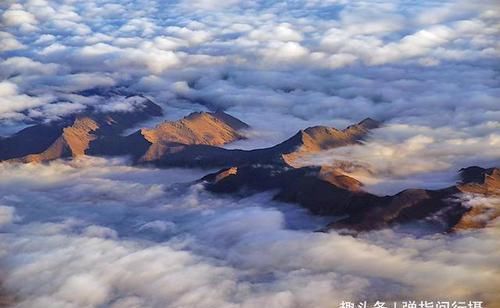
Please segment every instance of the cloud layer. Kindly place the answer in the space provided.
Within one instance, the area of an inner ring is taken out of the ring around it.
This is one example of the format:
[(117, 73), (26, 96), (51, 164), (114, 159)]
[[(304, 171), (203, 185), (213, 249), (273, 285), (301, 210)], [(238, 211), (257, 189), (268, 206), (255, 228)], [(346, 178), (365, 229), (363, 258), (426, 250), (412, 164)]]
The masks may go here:
[[(307, 0), (279, 3), (267, 1), (104, 1), (80, 3), (65, 1), (4, 1), (1, 5), (2, 41), (0, 55), (0, 108), (1, 134), (10, 134), (19, 123), (33, 118), (50, 120), (97, 103), (105, 111), (124, 97), (110, 98), (100, 92), (82, 95), (81, 91), (92, 89), (117, 89), (123, 93), (144, 94), (167, 109), (166, 118), (172, 118), (199, 109), (225, 109), (253, 126), (249, 141), (238, 145), (247, 148), (271, 145), (310, 125), (323, 124), (341, 127), (369, 116), (393, 125), (391, 129), (403, 145), (420, 138), (437, 141), (443, 132), (453, 134), (461, 144), (471, 144), (476, 160), (489, 163), (500, 160), (498, 155), (484, 156), (499, 137), (498, 128), (500, 116), (498, 70), (494, 70), (500, 56), (499, 37), (500, 12), (494, 0), (472, 4), (468, 1), (379, 1), (375, 3), (360, 1), (317, 1)], [(373, 143), (380, 148), (392, 142), (393, 136), (377, 135)], [(452, 156), (444, 165), (464, 165), (468, 162)], [(406, 127), (417, 128), (413, 134)]]
[(49, 165), (0, 165), (1, 221), (0, 261), (6, 290), (15, 294), (19, 307), (47, 306), (54, 307), (108, 306), (113, 307), (180, 307), (333, 307), (341, 300), (414, 299), (484, 300), (493, 302), (499, 300), (495, 287), (499, 284), (497, 262), (499, 256), (495, 244), (499, 236), (497, 223), (483, 230), (453, 235), (439, 235), (421, 238), (388, 230), (363, 234), (357, 238), (331, 233), (310, 232), (325, 224), (325, 219), (312, 217), (295, 206), (271, 202), (266, 194), (239, 200), (228, 198), (216, 198), (195, 187), (165, 182), (165, 178), (176, 178), (180, 181), (189, 181), (200, 176), (196, 171), (176, 170), (165, 171), (140, 169), (123, 166), (122, 162), (97, 159), (85, 160), (69, 163), (55, 162)]
[[(0, 136), (7, 135), (33, 121), (51, 121), (91, 105), (102, 111), (133, 110), (137, 101), (125, 98), (129, 94), (142, 94), (166, 108), (165, 119), (175, 119), (198, 109), (223, 109), (253, 126), (248, 140), (229, 146), (251, 148), (273, 145), (307, 126), (322, 124), (341, 128), (370, 116), (387, 124), (374, 132), (365, 145), (342, 148), (313, 158), (312, 163), (348, 160), (367, 167), (371, 174), (357, 174), (374, 192), (389, 193), (407, 187), (443, 187), (453, 183), (456, 170), (476, 163), (486, 167), (500, 164), (500, 88), (498, 66), (500, 55), (500, 11), (496, 1), (369, 1), (317, 0), (277, 1), (199, 0), (195, 1), (113, 0), (85, 1), (9, 0), (0, 2)], [(0, 163), (0, 281), (21, 307), (166, 307), (332, 307), (342, 300), (411, 299), (436, 299), (500, 301), (495, 286), (500, 285), (498, 267), (498, 222), (481, 231), (421, 237), (384, 230), (355, 237), (311, 232), (328, 222), (293, 206), (273, 202), (266, 193), (241, 200), (215, 197), (198, 188), (173, 183), (194, 180), (206, 173), (195, 170), (134, 169), (121, 160), (86, 159), (79, 161), (35, 166)], [(471, 204), (498, 204), (498, 200), (468, 199)]]

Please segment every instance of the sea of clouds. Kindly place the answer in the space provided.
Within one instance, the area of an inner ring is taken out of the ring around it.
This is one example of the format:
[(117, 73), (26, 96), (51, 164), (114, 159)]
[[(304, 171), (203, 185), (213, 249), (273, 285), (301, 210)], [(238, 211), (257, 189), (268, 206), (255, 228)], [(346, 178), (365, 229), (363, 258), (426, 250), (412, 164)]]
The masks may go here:
[[(500, 85), (498, 67), (500, 52), (500, 11), (496, 1), (360, 1), (331, 0), (267, 1), (214, 0), (175, 1), (135, 0), (131, 1), (7, 0), (0, 3), (0, 107), (1, 135), (11, 134), (29, 120), (50, 121), (93, 105), (105, 110), (125, 96), (80, 95), (82, 91), (98, 88), (145, 95), (166, 108), (165, 119), (176, 119), (194, 110), (223, 109), (252, 125), (248, 140), (231, 147), (253, 148), (272, 145), (311, 125), (322, 124), (341, 128), (368, 117), (383, 121), (388, 128), (374, 134), (367, 147), (348, 148), (348, 155), (376, 170), (374, 191), (384, 190), (394, 179), (408, 181), (414, 177), (437, 178), (435, 185), (454, 183), (457, 169), (473, 164), (488, 166), (498, 165), (500, 141)], [(423, 159), (414, 148), (432, 152)], [(386, 161), (383, 167), (375, 165), (380, 160)], [(413, 165), (415, 154), (420, 160)], [(375, 151), (375, 158), (366, 156)]]
[(4, 289), (14, 294), (18, 307), (286, 307), (335, 307), (343, 300), (480, 300), (492, 303), (500, 301), (497, 288), (500, 283), (498, 264), (500, 253), (497, 248), (500, 229), (497, 223), (486, 229), (450, 235), (418, 236), (387, 230), (366, 233), (357, 237), (328, 233), (313, 232), (326, 224), (330, 219), (314, 217), (294, 205), (272, 202), (270, 194), (261, 194), (242, 199), (214, 197), (199, 187), (176, 183), (197, 180), (204, 172), (197, 170), (148, 170), (125, 166), (122, 161), (91, 158), (70, 162), (54, 162), (47, 165), (0, 165), (0, 275)]
[[(181, 1), (137, 0), (124, 1), (6, 0), (0, 2), (0, 136), (6, 136), (34, 121), (50, 122), (92, 106), (105, 111), (119, 107), (125, 112), (134, 112), (135, 105), (125, 99), (128, 94), (143, 94), (166, 109), (164, 119), (176, 119), (192, 111), (223, 109), (253, 126), (247, 140), (228, 146), (246, 149), (273, 145), (307, 126), (321, 124), (343, 128), (368, 116), (384, 122), (385, 126), (374, 131), (364, 145), (341, 148), (308, 159), (313, 164), (347, 160), (366, 167), (369, 173), (354, 174), (367, 184), (366, 189), (380, 194), (393, 193), (408, 187), (442, 188), (455, 183), (457, 169), (476, 164), (487, 167), (500, 165), (500, 77), (498, 67), (500, 55), (500, 8), (497, 1), (298, 0), (290, 1), (190, 0)], [(240, 200), (208, 194), (198, 185), (176, 184), (200, 178), (207, 171), (138, 169), (121, 159), (85, 159), (75, 162), (56, 162), (46, 165), (20, 165), (0, 163), (0, 282), (22, 307), (150, 307), (333, 307), (339, 300), (388, 298), (475, 299), (498, 301), (498, 222), (485, 230), (421, 237), (387, 230), (367, 233), (355, 238), (335, 233), (314, 233), (330, 220), (311, 216), (295, 206), (273, 202), (269, 193)], [(471, 206), (487, 201), (471, 198)], [(91, 95), (81, 92), (100, 88)]]

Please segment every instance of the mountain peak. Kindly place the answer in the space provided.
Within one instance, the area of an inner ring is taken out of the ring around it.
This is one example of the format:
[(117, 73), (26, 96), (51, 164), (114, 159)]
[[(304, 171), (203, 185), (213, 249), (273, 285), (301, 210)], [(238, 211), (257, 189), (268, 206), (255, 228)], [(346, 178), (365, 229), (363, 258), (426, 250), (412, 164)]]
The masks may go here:
[(306, 128), (303, 132), (308, 134), (310, 135), (323, 134), (321, 133), (331, 134), (335, 132), (339, 132), (341, 131), (333, 127), (331, 127), (320, 125), (316, 125), (318, 126), (313, 126)]
[(487, 174), (491, 174), (492, 173), (494, 168), (484, 168), (477, 166), (471, 166), (469, 167), (460, 169), (459, 174), (462, 184), (471, 183), (483, 183), (485, 178), (486, 173)]
[(74, 157), (87, 154), (87, 150), (92, 150), (92, 146), (97, 142), (102, 144), (101, 139), (106, 140), (120, 138), (120, 134), (126, 129), (148, 119), (162, 114), (162, 108), (146, 98), (141, 98), (133, 113), (119, 108), (101, 109), (90, 107), (83, 112), (70, 115), (58, 121), (48, 124), (40, 124), (29, 127), (10, 137), (0, 140), (0, 160), (7, 160), (11, 159), (26, 162), (41, 162), (66, 157)]
[(347, 132), (348, 132), (352, 134), (356, 134), (356, 132), (362, 132), (364, 131), (373, 129), (381, 127), (381, 123), (371, 118), (367, 117), (358, 123), (349, 126), (342, 131)]
[(463, 192), (470, 193), (479, 193), (487, 195), (496, 194), (500, 193), (500, 168), (489, 168), (487, 169), (476, 166), (471, 166), (473, 167), (464, 168), (459, 171), (459, 174), (461, 178), (461, 183), (458, 184), (458, 188)]
[(357, 125), (362, 126), (368, 129), (373, 129), (377, 128), (381, 126), (381, 122), (380, 122), (369, 117), (367, 117), (358, 123)]
[(367, 118), (357, 124), (352, 125), (343, 130), (340, 130), (332, 127), (324, 126), (312, 126), (300, 131), (295, 135), (279, 145), (282, 148), (286, 150), (286, 151), (282, 157), (286, 163), (292, 166), (298, 166), (296, 162), (305, 156), (316, 153), (320, 151), (326, 150), (357, 143), (367, 135), (371, 129), (376, 128), (380, 126), (380, 123), (370, 118)]
[(95, 139), (94, 132), (99, 128), (99, 124), (92, 118), (85, 116), (80, 116), (75, 119), (72, 125), (64, 128), (62, 133), (47, 149), (40, 153), (27, 155), (19, 159), (14, 159), (24, 162), (40, 162), (52, 160), (65, 157), (77, 157), (85, 154), (85, 152), (88, 148), (91, 141)]
[[(464, 168), (459, 171), (462, 180), (463, 181), (456, 186), (461, 192), (475, 195), (494, 196), (500, 196), (500, 168), (489, 168), (487, 169), (476, 166), (471, 166), (473, 167)], [(454, 230), (460, 230), (474, 228), (480, 228), (485, 226), (490, 222), (500, 217), (500, 208), (497, 206), (492, 206), (488, 202), (476, 204), (468, 209), (465, 215), (464, 214), (456, 225), (455, 224)]]
[(152, 144), (141, 160), (144, 161), (152, 161), (160, 159), (164, 154), (168, 152), (171, 144), (192, 145), (202, 145), (219, 146), (245, 138), (238, 131), (249, 126), (245, 123), (223, 112), (193, 112), (179, 121), (169, 121), (162, 123), (154, 128), (141, 130), (142, 134), (147, 141)]
[(236, 130), (245, 129), (249, 128), (250, 126), (242, 121), (232, 116), (221, 110), (219, 110), (214, 113), (212, 113), (213, 116), (224, 122), (228, 124)]

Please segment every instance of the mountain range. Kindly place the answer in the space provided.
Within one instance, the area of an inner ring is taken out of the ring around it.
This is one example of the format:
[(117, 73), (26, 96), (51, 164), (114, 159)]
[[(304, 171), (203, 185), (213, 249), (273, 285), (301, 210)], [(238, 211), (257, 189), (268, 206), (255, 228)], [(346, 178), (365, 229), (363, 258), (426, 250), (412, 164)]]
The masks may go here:
[(491, 197), (500, 197), (500, 168), (486, 169), (474, 166), (459, 170), (460, 181), (456, 185), (436, 190), (418, 189), (408, 189), (394, 195), (380, 196), (365, 191), (360, 181), (346, 174), (345, 168), (337, 166), (311, 166), (304, 163), (307, 157), (328, 149), (362, 143), (372, 130), (384, 125), (370, 118), (365, 119), (342, 130), (324, 126), (315, 126), (301, 130), (286, 140), (272, 147), (250, 150), (228, 149), (221, 147), (235, 141), (245, 139), (245, 130), (250, 128), (247, 124), (224, 112), (196, 112), (176, 121), (166, 121), (154, 127), (139, 129), (127, 136), (124, 132), (150, 119), (162, 116), (162, 108), (147, 98), (138, 96), (141, 103), (132, 111), (119, 111), (107, 112), (91, 107), (78, 114), (48, 123), (40, 123), (26, 128), (11, 136), (0, 139), (0, 161), (24, 163), (41, 163), (57, 159), (75, 158), (86, 155), (95, 156), (129, 156), (134, 164), (144, 166), (222, 168), (219, 172), (210, 174), (197, 181), (213, 193), (245, 195), (265, 191), (274, 191), (274, 198), (279, 201), (295, 203), (310, 210), (313, 214), (332, 216), (332, 222), (325, 229), (340, 229), (346, 232), (357, 232), (390, 227), (407, 226), (424, 227), (431, 232), (449, 232), (463, 229), (483, 227), (500, 215), (499, 207), (478, 206), (470, 207), (462, 200), (463, 193)]

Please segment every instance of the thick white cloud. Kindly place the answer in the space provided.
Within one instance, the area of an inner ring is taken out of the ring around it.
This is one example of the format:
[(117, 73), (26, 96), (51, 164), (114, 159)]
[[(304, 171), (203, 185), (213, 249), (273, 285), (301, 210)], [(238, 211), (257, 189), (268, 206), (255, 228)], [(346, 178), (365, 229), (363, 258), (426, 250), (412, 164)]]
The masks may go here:
[[(500, 155), (500, 123), (492, 121), (475, 128), (471, 127), (467, 130), (478, 130), (474, 134), (479, 136), (474, 138), (469, 137), (463, 132), (458, 132), (445, 127), (439, 128), (435, 130), (422, 126), (399, 124), (388, 125), (382, 128), (375, 130), (368, 140), (361, 145), (348, 146), (327, 151), (306, 158), (302, 163), (306, 165), (336, 164), (340, 162), (351, 162), (361, 167), (351, 170), (353, 176), (367, 184), (366, 189), (382, 194), (396, 193), (406, 188), (422, 187), (431, 188), (441, 188), (453, 185), (458, 180), (457, 175), (458, 170), (466, 166), (476, 165), (485, 166), (497, 166)], [(482, 149), (488, 149), (484, 154), (476, 155)]]
[[(57, 86), (62, 81), (91, 76), (96, 82), (87, 82), (86, 87), (124, 86), (150, 95), (158, 101), (178, 106), (186, 97), (171, 86), (176, 83), (193, 84), (197, 95), (189, 95), (189, 99), (215, 107), (244, 108), (250, 112), (264, 108), (270, 112), (289, 112), (300, 119), (345, 122), (369, 115), (387, 119), (396, 119), (411, 112), (433, 116), (435, 109), (450, 113), (466, 99), (480, 114), (495, 108), (483, 106), (484, 99), (497, 97), (497, 88), (493, 83), (495, 72), (491, 69), (498, 58), (498, 10), (492, 0), (473, 5), (465, 1), (456, 1), (439, 4), (424, 1), (417, 4), (397, 1), (383, 1), (371, 4), (360, 1), (300, 1), (285, 3), (268, 3), (264, 1), (184, 1), (179, 3), (131, 1), (125, 3), (108, 0), (101, 3), (88, 2), (79, 6), (70, 1), (60, 4), (50, 1), (7, 1), (2, 7), (7, 17), (14, 11), (24, 16), (25, 24), (38, 27), (36, 32), (22, 31), (13, 21), (5, 22), (1, 49), (5, 52), (0, 61), (10, 74), (6, 76), (24, 92), (36, 90), (36, 95), (78, 91), (83, 87)], [(423, 103), (429, 94), (441, 95), (435, 99), (441, 101), (436, 107), (428, 108), (431, 103)], [(282, 72), (279, 80), (273, 80), (277, 71)], [(155, 79), (154, 86), (143, 81)], [(30, 76), (16, 76), (19, 71)]]
[(102, 106), (98, 105), (97, 107), (104, 112), (132, 112), (145, 103), (146, 99), (142, 97), (134, 96), (124, 98), (126, 97), (114, 97), (106, 104)]
[(293, 42), (270, 42), (268, 48), (264, 50), (263, 49), (262, 54), (266, 60), (272, 63), (281, 62), (297, 61), (303, 58), (309, 54), (308, 50), (297, 42)]
[(22, 49), (27, 47), (17, 40), (15, 36), (7, 32), (1, 31), (0, 32), (0, 52), (4, 52), (8, 51)]
[(14, 4), (5, 11), (3, 12), (2, 16), (2, 20), (5, 25), (10, 26), (24, 26), (27, 24), (32, 25), (38, 23), (34, 15), (29, 12), (25, 11), (22, 5), (18, 4)]
[(181, 3), (185, 10), (192, 10), (193, 8), (197, 9), (208, 10), (217, 10), (226, 8), (235, 5), (237, 5), (243, 1), (239, 0), (192, 0), (194, 1), (183, 0)]
[[(311, 216), (295, 206), (272, 202), (268, 194), (257, 195), (246, 199), (218, 198), (205, 192), (196, 186), (190, 188), (172, 183), (196, 179), (204, 173), (185, 170), (146, 170), (124, 166), (120, 160), (85, 159), (69, 163), (55, 162), (48, 165), (18, 165), (0, 164), (1, 217), (8, 217), (0, 235), (0, 262), (6, 291), (15, 295), (19, 307), (48, 306), (80, 307), (85, 306), (134, 307), (138, 306), (161, 307), (169, 306), (210, 307), (332, 307), (342, 300), (388, 300), (405, 298), (497, 301), (496, 285), (500, 284), (497, 265), (499, 254), (495, 244), (499, 236), (497, 223), (483, 230), (458, 234), (419, 237), (387, 230), (362, 234), (357, 238), (332, 233), (316, 233), (311, 231), (326, 224), (327, 220)], [(468, 201), (472, 207), (479, 200), (473, 198)], [(19, 219), (12, 220), (13, 211)]]
[[(498, 140), (500, 113), (497, 63), (500, 53), (498, 42), (500, 13), (495, 1), (361, 1), (155, 1), (80, 1), (10, 0), (1, 2), (0, 65), (0, 130), (11, 132), (6, 123), (31, 119), (52, 120), (92, 105), (104, 110), (130, 110), (136, 101), (115, 97), (85, 96), (74, 92), (98, 88), (126, 90), (127, 94), (146, 94), (167, 109), (165, 119), (176, 119), (194, 110), (223, 108), (252, 125), (248, 140), (229, 146), (251, 148), (276, 144), (306, 126), (322, 124), (341, 128), (369, 116), (387, 123), (363, 145), (336, 150), (316, 158), (324, 161), (349, 160), (369, 167), (371, 174), (358, 174), (374, 192), (387, 193), (407, 187), (444, 187), (455, 180), (456, 169), (472, 164), (499, 165)], [(388, 231), (367, 234), (357, 238), (309, 232), (327, 222), (304, 214), (300, 209), (271, 202), (266, 194), (242, 200), (222, 199), (201, 192), (198, 188), (176, 190), (169, 181), (194, 180), (205, 172), (143, 170), (124, 166), (124, 162), (93, 160), (43, 166), (0, 165), (0, 196), (2, 226), (0, 256), (8, 290), (20, 296), (20, 306), (97, 306), (126, 307), (149, 306), (181, 306), (246, 307), (329, 306), (341, 299), (370, 297), (415, 296), (434, 298), (446, 293), (453, 299), (475, 297), (498, 301), (492, 288), (497, 283), (498, 233), (494, 228), (459, 235), (417, 238)], [(489, 204), (496, 201), (474, 199), (471, 203)]]
[(14, 75), (20, 74), (27, 75), (35, 74), (46, 75), (57, 74), (60, 67), (58, 64), (53, 63), (45, 64), (31, 59), (27, 57), (11, 57), (0, 63), (1, 74), (3, 78), (8, 77)]
[(39, 106), (45, 104), (50, 101), (51, 97), (49, 96), (41, 96), (35, 97), (20, 93), (19, 94), (18, 87), (14, 83), (7, 81), (2, 81), (0, 84), (0, 119), (4, 118), (15, 117), (22, 117), (16, 112)]
[(253, 30), (248, 33), (248, 38), (252, 40), (265, 41), (272, 41), (276, 40), (281, 41), (300, 41), (304, 38), (301, 33), (293, 29), (291, 25), (287, 23), (283, 23), (276, 25), (273, 24), (269, 25), (265, 25), (264, 27)]

